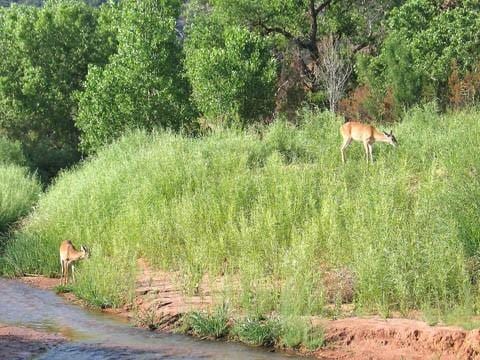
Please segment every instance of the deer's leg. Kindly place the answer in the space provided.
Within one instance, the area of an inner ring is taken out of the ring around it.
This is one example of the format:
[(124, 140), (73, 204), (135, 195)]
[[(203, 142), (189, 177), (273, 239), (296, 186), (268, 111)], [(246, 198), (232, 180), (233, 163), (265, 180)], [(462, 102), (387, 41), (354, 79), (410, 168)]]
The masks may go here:
[(67, 260), (64, 265), (65, 269), (65, 284), (63, 285), (67, 285), (68, 284), (69, 268), (70, 264)]
[(373, 144), (370, 144), (369, 142), (368, 147), (370, 157), (370, 161), (373, 165)]
[(369, 145), (367, 141), (366, 141), (362, 144), (364, 144), (365, 153), (366, 157), (367, 165), (369, 161)]
[(61, 265), (61, 285), (63, 285), (63, 280), (64, 270), (63, 261), (64, 260), (60, 259)]
[(73, 262), (71, 266), (72, 272), (72, 277), (74, 283), (75, 281), (75, 273), (74, 269), (75, 269)]
[(341, 147), (342, 163), (345, 163), (345, 151), (346, 149), (350, 144), (352, 140), (352, 138), (345, 138)]

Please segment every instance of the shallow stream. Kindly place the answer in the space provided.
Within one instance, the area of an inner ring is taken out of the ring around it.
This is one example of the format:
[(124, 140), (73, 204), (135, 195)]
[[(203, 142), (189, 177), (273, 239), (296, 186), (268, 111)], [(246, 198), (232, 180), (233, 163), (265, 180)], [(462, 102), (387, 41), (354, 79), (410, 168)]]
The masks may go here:
[(42, 359), (76, 360), (97, 359), (224, 359), (232, 360), (241, 359), (261, 360), (265, 359), (274, 360), (297, 358), (286, 354), (270, 352), (266, 349), (254, 348), (235, 343), (206, 341), (180, 335), (164, 334), (136, 328), (130, 324), (110, 315), (91, 311), (69, 304), (64, 299), (50, 291), (38, 289), (14, 280), (0, 278), (0, 323), (22, 326), (44, 331), (61, 333), (70, 340), (48, 350), (37, 358)]

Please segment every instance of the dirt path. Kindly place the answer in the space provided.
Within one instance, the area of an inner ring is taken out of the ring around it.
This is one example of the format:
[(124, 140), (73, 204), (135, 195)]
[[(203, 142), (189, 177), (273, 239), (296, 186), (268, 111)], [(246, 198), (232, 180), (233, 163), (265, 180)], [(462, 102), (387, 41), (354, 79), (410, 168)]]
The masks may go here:
[(11, 360), (24, 359), (30, 359), (43, 353), (67, 339), (58, 334), (46, 333), (27, 328), (4, 325), (0, 323), (0, 359), (7, 359)]
[[(320, 359), (393, 359), (480, 359), (480, 330), (467, 331), (457, 327), (430, 326), (420, 321), (400, 318), (382, 319), (378, 317), (364, 318), (351, 317), (338, 320), (312, 319), (313, 321), (322, 324), (325, 329), (326, 346), (312, 355)], [(131, 319), (141, 319), (143, 314), (150, 321), (155, 321), (161, 330), (170, 330), (182, 313), (194, 309), (208, 309), (213, 303), (214, 296), (205, 282), (199, 285), (199, 296), (184, 296), (174, 281), (176, 274), (149, 270), (145, 263), (140, 263), (140, 272), (137, 282), (136, 295), (134, 303), (113, 312)], [(24, 278), (23, 281), (42, 288), (52, 288), (58, 284), (58, 279), (48, 279), (36, 278)]]

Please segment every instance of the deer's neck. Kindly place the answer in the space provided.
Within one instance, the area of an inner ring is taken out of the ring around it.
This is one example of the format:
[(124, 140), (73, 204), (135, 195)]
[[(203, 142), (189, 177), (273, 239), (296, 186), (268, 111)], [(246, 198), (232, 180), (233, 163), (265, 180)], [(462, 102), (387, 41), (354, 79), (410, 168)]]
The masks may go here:
[(375, 141), (380, 142), (388, 142), (388, 140), (387, 136), (383, 133), (376, 130), (374, 132), (374, 137)]
[(70, 254), (69, 259), (70, 257), (70, 261), (76, 261), (82, 259), (83, 259), (84, 255), (82, 252), (78, 252)]

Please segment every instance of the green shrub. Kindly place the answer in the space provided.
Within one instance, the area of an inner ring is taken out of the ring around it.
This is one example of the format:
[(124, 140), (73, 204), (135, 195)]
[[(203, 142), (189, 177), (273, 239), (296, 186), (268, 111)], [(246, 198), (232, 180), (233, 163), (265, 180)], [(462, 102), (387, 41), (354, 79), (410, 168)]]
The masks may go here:
[(204, 338), (217, 339), (227, 336), (229, 332), (228, 317), (228, 310), (224, 307), (218, 307), (214, 312), (210, 313), (195, 311), (188, 314), (184, 320), (184, 327), (194, 335)]
[(277, 77), (276, 64), (267, 40), (244, 27), (236, 25), (223, 23), (213, 14), (201, 15), (198, 10), (192, 26), (187, 28), (187, 36), (185, 42), (186, 62), (186, 73), (192, 85), (192, 97), (199, 110), (211, 121), (216, 121), (228, 123), (234, 121), (239, 125), (247, 125), (272, 114), (275, 100), (275, 84)]
[(231, 331), (232, 335), (237, 338), (242, 342), (252, 345), (259, 346), (272, 346), (277, 343), (280, 329), (280, 326), (278, 321), (274, 319), (252, 318), (247, 318), (236, 321)]
[(26, 166), (26, 159), (22, 149), (20, 141), (11, 141), (3, 137), (0, 137), (0, 164), (13, 164), (21, 166)]
[(288, 348), (297, 348), (303, 345), (307, 350), (311, 351), (315, 350), (324, 345), (324, 332), (322, 327), (318, 326), (314, 326), (305, 318), (294, 316), (292, 316), (282, 319), (281, 327), (280, 344)]

